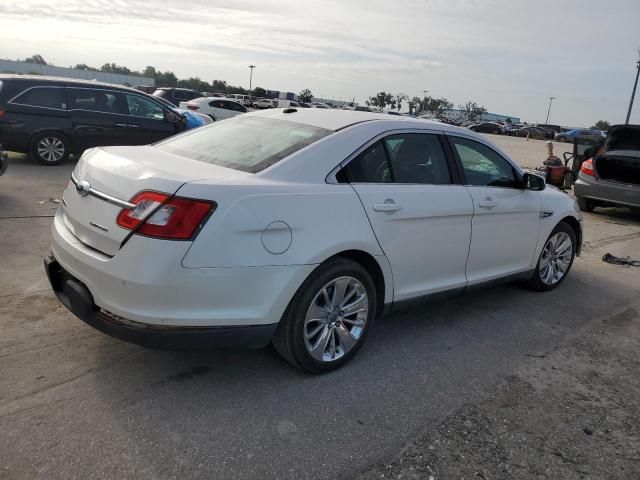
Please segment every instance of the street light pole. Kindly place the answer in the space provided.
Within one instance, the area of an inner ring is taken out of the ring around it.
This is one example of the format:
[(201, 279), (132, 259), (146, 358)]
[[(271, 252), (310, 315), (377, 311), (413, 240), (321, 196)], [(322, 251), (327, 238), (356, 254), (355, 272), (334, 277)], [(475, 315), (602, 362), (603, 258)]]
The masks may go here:
[[(631, 113), (634, 101), (634, 99), (638, 82), (638, 79), (640, 75), (640, 57), (637, 62), (637, 71), (634, 86), (633, 88), (629, 106), (625, 124), (629, 124), (630, 118)], [(639, 58), (640, 56), (640, 49), (639, 51)]]
[(426, 113), (426, 98), (428, 91), (429, 90), (423, 90), (424, 97), (423, 98), (423, 105), (422, 112), (425, 113)]
[(249, 65), (250, 71), (250, 80), (249, 97), (249, 98), (251, 102), (252, 88), (252, 75), (253, 69), (257, 66), (253, 65)]
[(545, 123), (547, 126), (549, 122), (550, 112), (552, 101), (556, 98), (554, 97), (549, 97), (550, 100), (548, 110), (546, 119)]

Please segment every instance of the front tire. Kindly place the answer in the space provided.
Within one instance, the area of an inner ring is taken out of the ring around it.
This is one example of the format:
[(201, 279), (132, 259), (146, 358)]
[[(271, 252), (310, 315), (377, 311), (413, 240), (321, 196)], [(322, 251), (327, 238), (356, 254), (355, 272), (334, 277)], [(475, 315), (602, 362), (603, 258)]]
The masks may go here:
[(31, 156), (43, 164), (48, 166), (59, 165), (67, 159), (70, 153), (69, 142), (65, 136), (57, 132), (44, 132), (37, 135), (32, 138), (30, 152)]
[(560, 222), (553, 230), (546, 241), (541, 253), (532, 277), (529, 281), (529, 287), (537, 291), (548, 291), (557, 287), (566, 277), (570, 270), (575, 257), (577, 242), (576, 234), (572, 227), (564, 222)]
[(373, 323), (377, 305), (376, 290), (371, 276), (361, 265), (348, 259), (336, 258), (318, 267), (300, 287), (291, 301), (279, 325), (273, 340), (276, 350), (292, 365), (312, 373), (324, 373), (337, 369), (349, 361), (360, 349)]

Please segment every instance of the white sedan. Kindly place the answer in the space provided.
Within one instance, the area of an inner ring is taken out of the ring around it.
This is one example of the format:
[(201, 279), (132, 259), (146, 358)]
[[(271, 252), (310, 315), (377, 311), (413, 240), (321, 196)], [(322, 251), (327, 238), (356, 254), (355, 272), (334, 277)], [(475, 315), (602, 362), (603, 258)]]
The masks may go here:
[(403, 302), (461, 292), (500, 281), (524, 280), (537, 291), (552, 290), (564, 280), (582, 243), (581, 213), (571, 197), (545, 184), (541, 176), (525, 172), (489, 140), (466, 129), (405, 117), (351, 111), (312, 109), (282, 109), (251, 113), (180, 134), (151, 146), (94, 148), (85, 153), (74, 170), (52, 226), (52, 254), (44, 260), (51, 284), (60, 301), (81, 319), (105, 333), (143, 345), (165, 348), (232, 346), (260, 347), (272, 341), (287, 361), (310, 372), (325, 372), (343, 365), (359, 351), (376, 318)]
[(187, 109), (198, 113), (207, 115), (215, 121), (227, 119), (247, 112), (247, 108), (236, 101), (223, 98), (205, 97), (200, 97), (184, 102), (180, 102), (180, 108)]

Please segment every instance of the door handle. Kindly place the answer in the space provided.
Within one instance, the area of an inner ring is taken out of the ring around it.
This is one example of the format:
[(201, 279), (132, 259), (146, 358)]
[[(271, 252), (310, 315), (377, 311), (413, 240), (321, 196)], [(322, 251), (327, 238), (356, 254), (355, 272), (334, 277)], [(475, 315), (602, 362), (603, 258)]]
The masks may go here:
[(485, 199), (478, 202), (478, 206), (481, 208), (491, 209), (497, 206), (497, 202), (495, 201), (490, 197), (486, 197)]
[(125, 123), (116, 123), (115, 126), (120, 127), (125, 127), (125, 129), (128, 125)]
[(128, 127), (135, 128), (139, 128), (139, 125), (137, 124), (127, 124)]
[(373, 210), (379, 212), (394, 212), (402, 209), (401, 205), (397, 204), (390, 200), (388, 200), (384, 202), (386, 203), (378, 203), (373, 205)]

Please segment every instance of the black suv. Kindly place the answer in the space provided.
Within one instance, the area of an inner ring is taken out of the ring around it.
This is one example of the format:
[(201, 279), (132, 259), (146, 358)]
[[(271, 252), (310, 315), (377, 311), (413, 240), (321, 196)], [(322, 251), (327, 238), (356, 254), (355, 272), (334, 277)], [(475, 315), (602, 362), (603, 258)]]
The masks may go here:
[(27, 153), (47, 165), (57, 165), (66, 159), (70, 153), (77, 154), (88, 148), (99, 146), (120, 145), (143, 145), (155, 142), (185, 130), (185, 120), (155, 98), (132, 88), (97, 82), (53, 77), (18, 75), (0, 75), (0, 142), (6, 150)]
[(160, 97), (170, 102), (175, 106), (179, 106), (180, 102), (185, 102), (197, 98), (205, 96), (201, 93), (190, 89), (182, 88), (177, 88), (163, 87), (155, 90), (152, 95), (155, 96)]

